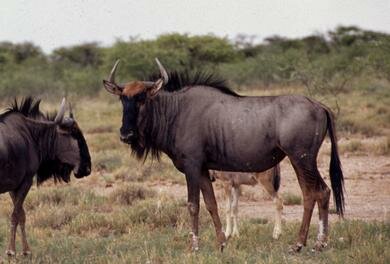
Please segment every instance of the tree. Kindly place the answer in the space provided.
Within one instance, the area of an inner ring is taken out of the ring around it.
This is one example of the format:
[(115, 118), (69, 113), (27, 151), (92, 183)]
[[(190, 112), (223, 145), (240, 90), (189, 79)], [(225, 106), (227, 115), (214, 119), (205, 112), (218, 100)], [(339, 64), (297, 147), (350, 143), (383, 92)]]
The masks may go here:
[(102, 50), (97, 43), (93, 42), (94, 43), (88, 43), (74, 46), (70, 47), (65, 47), (59, 48), (53, 51), (52, 58), (56, 62), (68, 62), (76, 65), (82, 67), (88, 67), (86, 66), (96, 67), (100, 66), (103, 61), (102, 54)]

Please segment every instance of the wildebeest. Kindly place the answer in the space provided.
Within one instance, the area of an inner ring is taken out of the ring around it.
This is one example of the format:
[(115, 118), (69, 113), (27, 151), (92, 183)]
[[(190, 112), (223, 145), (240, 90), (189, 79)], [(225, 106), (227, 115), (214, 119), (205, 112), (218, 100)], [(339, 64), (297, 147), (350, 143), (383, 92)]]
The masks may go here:
[(65, 111), (65, 99), (63, 99), (60, 109), (54, 118), (44, 115), (39, 109), (40, 101), (29, 97), (18, 105), (17, 101), (0, 116), (0, 193), (9, 192), (14, 206), (11, 218), (10, 237), (9, 244), (6, 254), (10, 256), (15, 256), (15, 241), (17, 226), (20, 225), (22, 239), (23, 255), (30, 255), (30, 249), (26, 238), (25, 225), (26, 216), (23, 207), (24, 200), (33, 183), (33, 178), (36, 173), (38, 184), (52, 177), (57, 181), (69, 182), (72, 170), (76, 178), (81, 178), (90, 174), (91, 170), (91, 161), (89, 151), (84, 137), (70, 110), (70, 117), (64, 117)]
[(272, 198), (275, 205), (275, 221), (273, 233), (273, 238), (278, 239), (281, 234), (282, 230), (281, 216), (283, 207), (283, 202), (278, 193), (280, 185), (280, 168), (279, 164), (273, 168), (264, 172), (258, 173), (246, 173), (232, 172), (210, 171), (211, 178), (220, 180), (223, 184), (226, 200), (226, 227), (225, 234), (226, 238), (233, 236), (239, 236), (238, 223), (238, 204), (240, 193), (240, 185), (248, 185), (252, 186), (261, 184)]
[(330, 109), (320, 103), (306, 97), (298, 95), (245, 97), (237, 94), (228, 88), (223, 80), (217, 79), (212, 75), (199, 73), (194, 74), (171, 72), (169, 75), (157, 59), (161, 76), (155, 81), (135, 81), (119, 85), (115, 81), (116, 62), (107, 80), (103, 81), (106, 90), (120, 97), (123, 108), (122, 126), (120, 130), (120, 139), (129, 145), (138, 158), (146, 157), (149, 153), (158, 158), (162, 151), (168, 155), (177, 169), (185, 174), (188, 193), (188, 206), (192, 227), (192, 249), (198, 250), (198, 226), (200, 190), (202, 191), (206, 206), (213, 220), (219, 245), (224, 248), (226, 238), (223, 233), (213, 189), (208, 170), (248, 172), (261, 172), (273, 167), (287, 156), (293, 165), (303, 194), (304, 206), (303, 218), (297, 241), (291, 250), (298, 251), (306, 244), (311, 217), (316, 201), (319, 209), (319, 232), (314, 248), (320, 250), (327, 245), (328, 223), (328, 214), (330, 191), (317, 169), (317, 156), (320, 147), (328, 131), (331, 143), (330, 178), (338, 215), (343, 215), (344, 207), (343, 187), (344, 183), (338, 152), (334, 121)]

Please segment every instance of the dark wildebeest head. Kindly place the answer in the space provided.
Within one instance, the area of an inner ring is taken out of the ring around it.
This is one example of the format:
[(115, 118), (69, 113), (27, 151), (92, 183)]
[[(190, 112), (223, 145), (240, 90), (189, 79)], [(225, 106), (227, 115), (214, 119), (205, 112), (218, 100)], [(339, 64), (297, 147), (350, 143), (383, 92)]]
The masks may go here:
[(48, 114), (46, 119), (54, 121), (57, 125), (58, 138), (56, 146), (56, 155), (54, 160), (46, 161), (40, 168), (38, 172), (38, 177), (45, 181), (47, 176), (53, 175), (55, 178), (61, 177), (61, 179), (67, 182), (69, 181), (70, 172), (73, 171), (76, 178), (81, 178), (89, 175), (91, 171), (91, 159), (86, 141), (80, 128), (74, 117), (70, 104), (69, 103), (70, 110), (69, 117), (63, 117), (61, 122), (59, 121), (60, 117), (51, 117)]
[(89, 175), (91, 171), (91, 163), (88, 148), (82, 133), (75, 120), (71, 110), (69, 117), (65, 117), (65, 98), (62, 103), (59, 112), (52, 118), (46, 118), (39, 110), (39, 101), (34, 102), (32, 98), (27, 98), (20, 105), (16, 102), (4, 113), (0, 115), (0, 193), (9, 192), (14, 205), (14, 209), (11, 218), (11, 234), (7, 254), (11, 256), (15, 256), (15, 235), (18, 224), (21, 229), (23, 249), (24, 254), (30, 254), (25, 231), (25, 213), (23, 207), (24, 200), (33, 182), (33, 178), (36, 173), (38, 185), (53, 176), (55, 180), (69, 182), (71, 171), (79, 178)]
[(220, 245), (223, 247), (225, 239), (222, 231), (208, 170), (247, 172), (262, 172), (275, 166), (287, 156), (293, 165), (302, 189), (304, 200), (304, 216), (297, 244), (292, 248), (298, 252), (306, 242), (312, 212), (315, 202), (319, 204), (320, 227), (315, 248), (319, 250), (326, 245), (328, 226), (328, 211), (330, 191), (318, 171), (316, 157), (327, 132), (331, 140), (330, 179), (337, 211), (342, 216), (344, 208), (343, 177), (338, 152), (333, 115), (327, 107), (306, 97), (297, 95), (248, 97), (238, 95), (226, 87), (223, 81), (217, 80), (211, 75), (195, 73), (189, 78), (187, 74), (167, 73), (159, 61), (160, 77), (151, 81), (137, 81), (124, 84), (117, 84), (114, 77), (118, 62), (114, 66), (104, 85), (108, 92), (119, 95), (123, 106), (122, 126), (120, 132), (122, 141), (129, 144), (138, 157), (146, 157), (150, 151), (155, 158), (163, 151), (171, 158), (175, 167), (186, 175), (188, 195), (188, 206), (191, 217), (193, 237), (192, 244), (194, 250), (198, 248), (198, 229), (199, 195), (201, 189), (206, 206), (211, 213)]
[[(56, 148), (56, 156), (53, 164), (57, 165), (52, 168), (54, 173), (61, 175), (63, 180), (65, 176), (69, 178), (69, 170), (72, 169), (76, 178), (81, 178), (89, 175), (91, 171), (91, 159), (86, 141), (80, 128), (74, 117), (70, 104), (69, 118), (62, 115), (62, 121), (61, 118), (61, 110), (53, 120), (57, 125), (58, 138)], [(48, 168), (52, 167), (49, 164)]]
[(72, 170), (76, 178), (81, 178), (90, 174), (91, 170), (91, 160), (87, 144), (82, 132), (76, 121), (70, 104), (69, 105), (69, 116), (65, 118), (65, 101), (62, 102), (59, 113), (43, 114), (40, 110), (40, 100), (35, 100), (31, 97), (26, 97), (20, 104), (15, 100), (13, 105), (9, 108), (8, 112), (19, 113), (29, 118), (49, 124), (52, 123), (56, 128), (55, 140), (52, 142), (52, 146), (47, 146), (52, 148), (52, 152), (42, 161), (37, 172), (37, 183), (39, 184), (52, 177), (57, 181), (69, 182)]
[(157, 58), (156, 61), (159, 67), (161, 76), (157, 81), (136, 81), (123, 84), (117, 84), (115, 81), (115, 75), (119, 61), (117, 61), (112, 69), (108, 79), (103, 81), (105, 88), (111, 93), (120, 96), (123, 108), (123, 115), (122, 126), (120, 130), (120, 139), (127, 144), (131, 144), (136, 148), (139, 142), (138, 143), (137, 116), (139, 111), (139, 107), (143, 104), (148, 97), (153, 97), (159, 90), (164, 85), (168, 82), (168, 74)]

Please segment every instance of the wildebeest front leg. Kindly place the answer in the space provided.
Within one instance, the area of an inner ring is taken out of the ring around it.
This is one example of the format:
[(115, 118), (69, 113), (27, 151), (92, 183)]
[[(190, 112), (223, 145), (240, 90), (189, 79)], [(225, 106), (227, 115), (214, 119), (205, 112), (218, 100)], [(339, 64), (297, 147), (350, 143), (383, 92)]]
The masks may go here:
[(11, 215), (10, 224), (10, 236), (8, 248), (7, 247), (6, 254), (11, 257), (14, 256), (15, 256), (15, 251), (16, 251), (15, 247), (16, 233), (19, 217), (18, 212), (18, 210), (16, 206), (17, 202), (16, 200), (16, 196), (15, 192), (10, 192), (10, 195), (12, 199), (14, 207), (14, 209)]
[(200, 185), (206, 207), (210, 214), (212, 218), (214, 225), (219, 246), (221, 250), (222, 251), (226, 245), (226, 240), (225, 235), (222, 229), (222, 226), (218, 212), (218, 209), (212, 184), (210, 179), (208, 175), (208, 171), (205, 171), (202, 176)]
[(14, 209), (11, 216), (10, 238), (8, 248), (5, 253), (9, 256), (15, 256), (15, 246), (16, 232), (18, 224), (21, 224), (22, 237), (23, 249), (23, 254), (29, 254), (29, 249), (26, 237), (25, 230), (25, 215), (23, 205), (25, 198), (32, 184), (31, 180), (27, 180), (21, 184), (21, 186), (15, 191), (9, 193), (13, 201)]
[(19, 221), (19, 225), (20, 227), (22, 240), (23, 254), (23, 255), (27, 256), (32, 254), (31, 253), (28, 243), (25, 228), (25, 224), (26, 218), (24, 209), (22, 207)]
[(199, 216), (199, 208), (200, 186), (200, 179), (201, 175), (200, 171), (192, 168), (186, 171), (186, 176), (188, 196), (188, 203), (187, 205), (190, 216), (191, 226), (192, 229), (191, 234), (191, 250), (195, 251), (199, 250), (198, 226)]

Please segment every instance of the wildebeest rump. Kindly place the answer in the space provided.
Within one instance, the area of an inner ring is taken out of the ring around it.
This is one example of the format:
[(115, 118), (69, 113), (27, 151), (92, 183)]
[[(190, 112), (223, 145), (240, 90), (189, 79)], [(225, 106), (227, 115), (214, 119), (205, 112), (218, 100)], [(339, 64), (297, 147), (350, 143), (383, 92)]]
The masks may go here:
[(146, 157), (150, 151), (153, 157), (158, 157), (160, 152), (166, 153), (172, 160), (176, 168), (186, 175), (188, 194), (188, 208), (191, 216), (193, 239), (192, 243), (193, 249), (198, 249), (198, 218), (200, 189), (203, 194), (206, 206), (213, 219), (219, 243), (223, 247), (225, 240), (217, 210), (213, 189), (208, 174), (209, 169), (227, 171), (250, 172), (260, 172), (271, 168), (280, 162), (287, 155), (295, 170), (303, 193), (304, 203), (303, 219), (297, 242), (292, 249), (298, 251), (306, 244), (309, 227), (313, 209), (316, 201), (319, 209), (320, 227), (315, 248), (319, 250), (326, 245), (328, 229), (328, 214), (330, 191), (319, 173), (316, 160), (318, 152), (327, 132), (331, 140), (330, 177), (337, 211), (341, 216), (344, 210), (343, 177), (339, 159), (333, 116), (328, 108), (318, 102), (303, 96), (295, 95), (248, 97), (240, 96), (227, 88), (224, 81), (219, 80), (210, 75), (198, 73), (194, 75), (174, 72), (168, 74), (157, 60), (162, 77), (154, 81), (136, 81), (124, 84), (116, 84), (114, 77), (118, 62), (114, 65), (108, 80), (103, 81), (106, 89), (113, 94), (119, 95), (123, 106), (122, 126), (120, 130), (122, 141), (131, 145), (132, 149), (139, 158)]
[(52, 177), (57, 181), (69, 182), (72, 169), (77, 178), (81, 178), (90, 174), (91, 168), (91, 161), (88, 147), (81, 131), (74, 119), (71, 110), (69, 117), (64, 117), (65, 109), (65, 100), (63, 100), (60, 110), (55, 117), (50, 118), (42, 114), (39, 109), (40, 101), (35, 101), (29, 96), (18, 105), (17, 101), (5, 112), (0, 115), (0, 193), (9, 192), (13, 202), (14, 208), (11, 218), (11, 233), (9, 245), (7, 251), (7, 255), (15, 255), (15, 238), (17, 226), (20, 225), (22, 238), (23, 254), (29, 254), (30, 250), (27, 242), (25, 230), (25, 213), (23, 207), (24, 200), (33, 182), (33, 178), (36, 173), (38, 184)]

